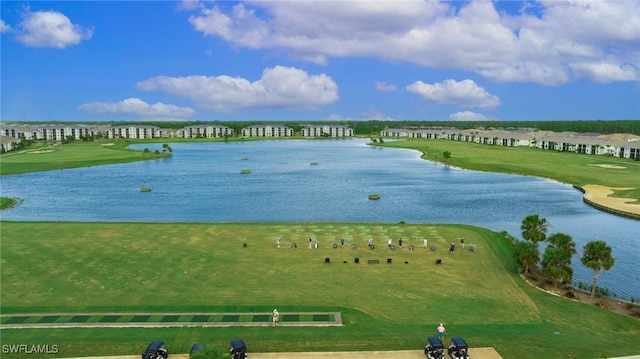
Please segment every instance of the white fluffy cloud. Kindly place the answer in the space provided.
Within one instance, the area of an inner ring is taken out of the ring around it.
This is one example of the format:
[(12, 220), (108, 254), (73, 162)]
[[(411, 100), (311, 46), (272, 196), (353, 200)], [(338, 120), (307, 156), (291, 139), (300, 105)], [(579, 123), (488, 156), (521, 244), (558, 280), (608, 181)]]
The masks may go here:
[(296, 68), (278, 66), (264, 70), (260, 79), (252, 82), (243, 78), (223, 75), (215, 77), (201, 76), (174, 77), (160, 76), (151, 78), (136, 84), (136, 89), (148, 91), (159, 90), (174, 95), (188, 97), (199, 107), (216, 112), (233, 112), (245, 109), (276, 108), (297, 109), (314, 109), (332, 103), (338, 99), (338, 87), (330, 77), (324, 74), (316, 75), (310, 75), (305, 71)]
[(7, 24), (3, 21), (5, 20), (0, 19), (0, 33), (3, 33), (11, 31), (11, 27)]
[(419, 81), (407, 86), (405, 90), (419, 95), (422, 100), (428, 103), (443, 104), (450, 104), (465, 108), (494, 108), (500, 105), (500, 99), (496, 96), (489, 93), (483, 88), (477, 85), (474, 81), (467, 79), (459, 82), (449, 79), (439, 83), (429, 84)]
[(196, 114), (193, 109), (186, 107), (180, 107), (173, 105), (161, 103), (150, 104), (138, 98), (129, 98), (116, 103), (112, 102), (95, 102), (79, 105), (78, 109), (96, 114), (132, 115), (140, 118), (152, 120), (181, 120), (191, 117)]
[(16, 37), (18, 41), (28, 46), (37, 47), (49, 47), (62, 49), (79, 43), (83, 40), (89, 39), (93, 34), (93, 29), (80, 26), (72, 23), (70, 19), (62, 13), (55, 11), (37, 11), (33, 12), (28, 10), (23, 15), (23, 19), (18, 26)]
[(396, 90), (396, 86), (394, 85), (379, 81), (375, 81), (374, 85), (376, 90), (384, 92), (392, 92)]
[(511, 14), (497, 10), (494, 2), (480, 1), (469, 3), (423, 0), (397, 2), (373, 1), (301, 1), (297, 2), (255, 1), (238, 4), (227, 10), (217, 6), (201, 3), (189, 20), (193, 27), (207, 36), (219, 37), (237, 46), (258, 49), (281, 49), (298, 58), (324, 65), (330, 57), (373, 56), (388, 60), (409, 62), (436, 69), (461, 69), (475, 72), (495, 81), (514, 81), (556, 85), (579, 79), (603, 82), (640, 80), (640, 52), (637, 45), (640, 41), (640, 1), (577, 1), (563, 0), (541, 1), (522, 8), (521, 13)]
[(470, 111), (461, 111), (463, 112), (458, 112), (450, 114), (449, 119), (455, 121), (485, 121), (494, 120), (494, 119), (481, 114)]

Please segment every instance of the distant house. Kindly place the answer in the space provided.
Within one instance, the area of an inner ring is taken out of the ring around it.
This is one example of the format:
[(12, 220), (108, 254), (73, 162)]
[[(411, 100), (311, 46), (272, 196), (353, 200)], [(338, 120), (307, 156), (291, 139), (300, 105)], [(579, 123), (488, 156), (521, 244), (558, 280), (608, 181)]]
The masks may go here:
[(318, 137), (322, 136), (333, 137), (353, 137), (353, 129), (343, 125), (330, 125), (326, 124), (324, 125), (306, 125), (301, 131), (301, 137)]
[(183, 128), (176, 131), (176, 137), (185, 138), (209, 138), (230, 136), (234, 136), (234, 130), (226, 126), (221, 125), (207, 124), (202, 125), (198, 125), (188, 126)]
[(20, 138), (2, 135), (0, 135), (0, 152), (8, 152), (14, 149), (16, 144), (17, 144), (21, 142)]
[(294, 132), (292, 128), (283, 125), (263, 124), (256, 125), (252, 125), (248, 127), (242, 129), (241, 132), (243, 137), (290, 137), (294, 135)]

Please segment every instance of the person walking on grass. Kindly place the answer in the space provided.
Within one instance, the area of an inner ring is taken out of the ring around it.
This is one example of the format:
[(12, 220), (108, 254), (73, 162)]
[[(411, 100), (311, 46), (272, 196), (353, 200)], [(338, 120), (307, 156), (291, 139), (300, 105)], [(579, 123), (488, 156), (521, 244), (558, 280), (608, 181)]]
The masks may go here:
[(444, 337), (446, 333), (446, 330), (442, 323), (441, 322), (439, 326), (437, 329), (438, 334), (438, 338), (440, 339), (443, 344), (444, 342)]
[(279, 318), (279, 313), (277, 309), (275, 309), (273, 310), (272, 319), (273, 320), (272, 325), (273, 327), (278, 326)]

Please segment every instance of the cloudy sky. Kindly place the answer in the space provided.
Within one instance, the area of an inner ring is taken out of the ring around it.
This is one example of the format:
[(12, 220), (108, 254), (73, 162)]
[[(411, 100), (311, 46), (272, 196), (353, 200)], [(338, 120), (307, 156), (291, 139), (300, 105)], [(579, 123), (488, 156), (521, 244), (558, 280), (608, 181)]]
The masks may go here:
[(478, 120), (589, 120), (640, 119), (640, 1), (473, 1), (469, 2), (337, 0), (331, 1), (41, 1), (3, 1), (0, 13), (1, 51), (1, 117), (2, 121), (227, 120)]

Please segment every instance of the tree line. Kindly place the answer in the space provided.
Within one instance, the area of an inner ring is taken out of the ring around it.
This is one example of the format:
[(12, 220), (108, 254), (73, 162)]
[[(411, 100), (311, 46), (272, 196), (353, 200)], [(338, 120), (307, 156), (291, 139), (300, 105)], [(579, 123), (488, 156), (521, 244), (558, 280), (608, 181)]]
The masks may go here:
[[(573, 270), (571, 262), (572, 257), (577, 254), (575, 243), (570, 235), (562, 233), (555, 233), (547, 237), (548, 224), (545, 218), (541, 218), (538, 214), (532, 214), (525, 217), (520, 225), (523, 241), (516, 241), (514, 254), (517, 261), (523, 268), (525, 276), (532, 270), (538, 271), (552, 282), (556, 288), (559, 283), (570, 284), (573, 276)], [(615, 259), (612, 255), (612, 249), (604, 240), (591, 240), (584, 245), (583, 254), (580, 260), (584, 266), (594, 271), (594, 277), (589, 296), (593, 299), (597, 293), (597, 285), (599, 274), (602, 269), (609, 270), (615, 265)], [(539, 245), (546, 242), (547, 246), (540, 257)]]

